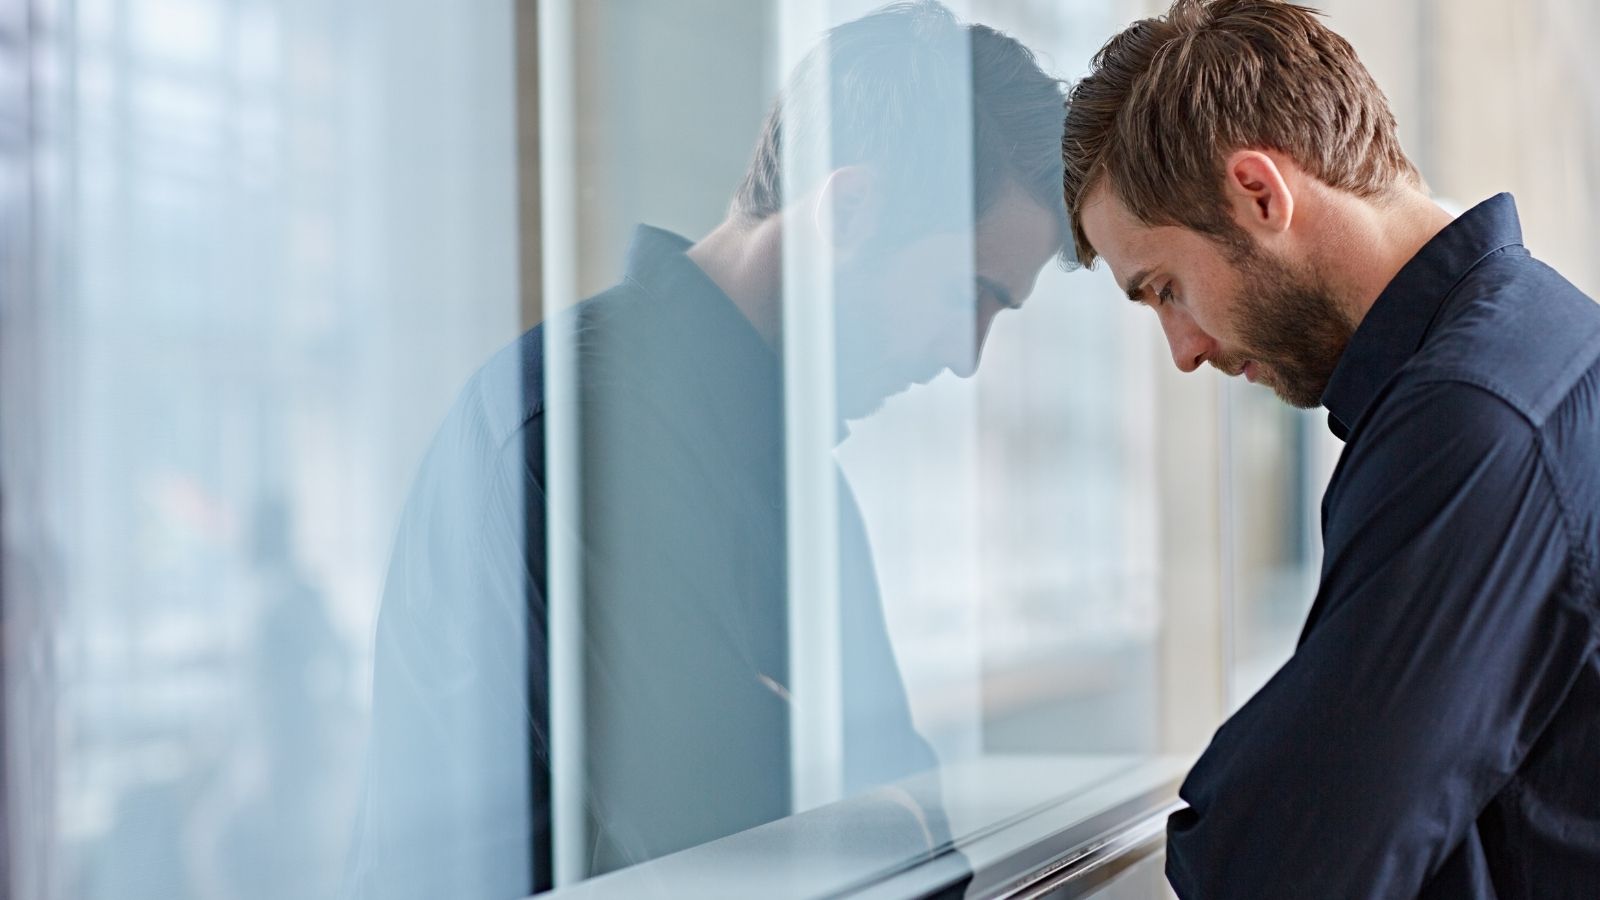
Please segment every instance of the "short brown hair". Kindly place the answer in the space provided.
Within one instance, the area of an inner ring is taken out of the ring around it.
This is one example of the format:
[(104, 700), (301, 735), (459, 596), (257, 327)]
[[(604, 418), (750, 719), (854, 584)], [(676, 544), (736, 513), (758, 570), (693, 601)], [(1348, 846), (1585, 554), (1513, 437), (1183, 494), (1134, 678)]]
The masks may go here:
[[(1063, 261), (1070, 246), (1068, 221), (1058, 193), (1063, 175), (1060, 148), (1065, 111), (1065, 83), (1042, 71), (1032, 52), (1014, 38), (981, 24), (962, 24), (945, 6), (933, 0), (892, 3), (834, 28), (796, 66), (783, 93), (772, 105), (747, 172), (733, 200), (732, 211), (750, 220), (764, 219), (782, 210), (782, 148), (784, 131), (830, 127), (831, 159), (835, 165), (874, 163), (886, 172), (898, 219), (936, 228), (943, 224), (921, 213), (917, 205), (930, 199), (941, 212), (946, 205), (936, 200), (950, 183), (971, 179), (974, 218), (989, 210), (1008, 183), (1015, 184), (1043, 208), (1055, 212), (1061, 232)], [(831, 95), (826, 109), (808, 107), (802, 86), (825, 78)]]
[(1112, 193), (1144, 224), (1184, 226), (1240, 250), (1246, 237), (1230, 215), (1223, 191), (1226, 155), (1241, 148), (1283, 152), (1324, 184), (1365, 197), (1384, 196), (1402, 180), (1420, 186), (1420, 175), (1400, 148), (1394, 119), (1384, 96), (1347, 41), (1323, 25), (1316, 10), (1275, 0), (1176, 0), (1165, 16), (1138, 21), (1111, 39), (1095, 56), (1089, 74), (1071, 89), (1063, 142), (1065, 199), (1079, 262), (1089, 266), (1096, 255), (1082, 229), (1082, 202), (1103, 176)]

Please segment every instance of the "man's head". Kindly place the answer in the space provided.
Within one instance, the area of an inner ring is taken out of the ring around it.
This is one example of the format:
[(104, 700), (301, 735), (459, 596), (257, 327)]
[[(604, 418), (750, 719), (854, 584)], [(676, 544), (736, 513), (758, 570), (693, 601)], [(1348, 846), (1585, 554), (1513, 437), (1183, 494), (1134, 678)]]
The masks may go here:
[(1179, 368), (1189, 372), (1203, 363), (1268, 384), (1295, 406), (1315, 407), (1357, 323), (1357, 315), (1338, 288), (1349, 281), (1340, 255), (1350, 209), (1379, 209), (1402, 194), (1421, 190), (1420, 176), (1401, 150), (1387, 101), (1348, 43), (1323, 25), (1314, 10), (1273, 0), (1178, 0), (1163, 17), (1138, 21), (1107, 43), (1071, 94), (1063, 143), (1065, 197), (1078, 258), (1086, 265), (1103, 256), (1131, 299), (1156, 309)]
[[(964, 377), (974, 370), (994, 315), (1021, 304), (1049, 259), (1065, 255), (1067, 223), (1060, 197), (1064, 85), (1041, 70), (1026, 47), (990, 27), (961, 24), (937, 2), (898, 3), (836, 27), (799, 63), (767, 119), (752, 162), (733, 202), (733, 216), (753, 224), (781, 215), (786, 227), (823, 227), (834, 259), (840, 413), (859, 418), (914, 382), (926, 382), (947, 368)], [(817, 141), (826, 148), (826, 174), (806, 184), (787, 174), (790, 197), (785, 197), (784, 149), (798, 142)]]

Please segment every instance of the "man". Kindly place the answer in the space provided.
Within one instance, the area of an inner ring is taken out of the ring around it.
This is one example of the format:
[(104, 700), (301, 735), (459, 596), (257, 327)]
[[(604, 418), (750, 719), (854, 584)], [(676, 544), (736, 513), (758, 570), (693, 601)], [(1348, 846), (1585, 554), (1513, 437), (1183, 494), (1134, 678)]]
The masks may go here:
[(1265, 0), (1179, 0), (1163, 17), (1138, 22), (1109, 41), (1069, 98), (1064, 189), (1081, 260), (1104, 259), (1131, 299), (1154, 310), (1181, 371), (1208, 365), (1268, 386), (1295, 407), (1325, 406), (1344, 451), (1322, 503), (1324, 559), (1317, 595), (1293, 659), (1218, 731), (1181, 789), (1188, 806), (1169, 820), (1168, 876), (1181, 897), (1600, 897), (1600, 571), (1600, 308), (1523, 248), (1513, 199), (1502, 193), (1454, 219), (1432, 202), (1399, 145), (1386, 101), (1349, 46), (1306, 8)]
[[(515, 897), (550, 887), (552, 844), (581, 839), (589, 875), (641, 862), (783, 817), (793, 811), (790, 792), (783, 350), (784, 304), (821, 301), (783, 296), (784, 269), (824, 270), (835, 296), (837, 409), (844, 420), (867, 415), (889, 396), (947, 370), (970, 376), (992, 318), (1026, 299), (1041, 268), (1064, 249), (1067, 222), (1059, 198), (1064, 91), (1018, 42), (980, 25), (963, 26), (935, 3), (900, 4), (838, 27), (800, 64), (770, 116), (726, 220), (696, 243), (651, 227), (637, 231), (621, 283), (530, 332), (487, 364), (466, 387), (425, 460), (401, 522), (378, 626), (372, 747), (355, 874), (357, 892), (374, 896)], [(860, 513), (840, 480), (838, 542), (845, 790), (852, 793), (933, 767), (934, 755), (915, 730), (888, 638)], [(583, 783), (555, 787), (581, 792), (587, 830), (551, 836), (551, 692), (581, 690)], [(583, 636), (581, 686), (563, 685), (549, 664), (545, 597), (561, 577), (579, 593)], [(785, 190), (784, 133), (815, 141), (826, 135), (827, 171)], [(942, 843), (938, 810), (909, 805), (885, 839), (902, 837), (908, 855)], [(572, 448), (578, 483), (550, 478), (546, 440)], [(574, 540), (579, 564), (564, 575), (545, 552), (548, 540)], [(546, 369), (547, 338), (571, 354), (571, 370)], [(815, 258), (785, 257), (785, 245), (820, 248)]]

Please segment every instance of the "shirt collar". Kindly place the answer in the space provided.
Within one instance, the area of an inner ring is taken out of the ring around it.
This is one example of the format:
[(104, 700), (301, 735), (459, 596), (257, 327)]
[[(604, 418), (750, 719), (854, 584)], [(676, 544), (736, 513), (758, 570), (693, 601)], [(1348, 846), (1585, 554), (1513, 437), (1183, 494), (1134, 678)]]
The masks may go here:
[(732, 302), (710, 278), (686, 256), (693, 242), (668, 230), (640, 224), (634, 230), (626, 256), (625, 277), (650, 291), (671, 297), (683, 296), (720, 298), (731, 306)]
[(698, 343), (707, 338), (717, 338), (725, 343), (718, 350), (729, 357), (732, 363), (757, 368), (771, 368), (777, 363), (777, 357), (733, 301), (686, 253), (693, 246), (690, 240), (667, 230), (641, 224), (635, 230), (626, 256), (625, 279), (657, 299), (656, 309), (666, 313), (668, 321), (694, 333), (682, 336)]
[[(725, 339), (715, 351), (724, 366), (723, 376), (739, 373), (738, 381), (746, 400), (781, 411), (784, 403), (780, 354), (768, 345), (724, 291), (686, 255), (692, 244), (690, 240), (667, 230), (640, 224), (635, 229), (626, 258), (625, 278), (659, 298), (698, 298), (701, 310), (715, 319), (719, 332)], [(840, 418), (835, 423), (835, 444), (842, 443), (850, 433), (849, 423)], [(679, 331), (678, 336), (686, 348), (698, 337)], [(765, 423), (766, 415), (755, 418)]]
[(1521, 229), (1513, 197), (1503, 192), (1466, 211), (1431, 239), (1393, 278), (1356, 329), (1321, 398), (1329, 413), (1329, 428), (1340, 440), (1346, 440), (1384, 385), (1420, 349), (1449, 293), (1471, 269), (1493, 252), (1522, 242)]
[(727, 294), (686, 254), (693, 242), (675, 233), (643, 224), (635, 229), (626, 258), (625, 279), (654, 299), (640, 311), (652, 332), (654, 349), (673, 359), (668, 368), (676, 374), (677, 384), (660, 386), (676, 396), (676, 402), (718, 421), (718, 432), (731, 440), (764, 445), (781, 443), (783, 399), (781, 360)]

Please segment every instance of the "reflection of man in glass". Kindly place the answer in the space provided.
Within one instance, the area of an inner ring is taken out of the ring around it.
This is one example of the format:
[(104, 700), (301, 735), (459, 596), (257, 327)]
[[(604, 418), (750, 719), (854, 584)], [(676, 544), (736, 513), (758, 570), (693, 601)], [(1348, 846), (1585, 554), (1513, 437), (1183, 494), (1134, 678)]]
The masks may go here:
[(1111, 40), (1073, 92), (1066, 132), (1065, 188), (1081, 259), (1104, 258), (1130, 298), (1156, 313), (1180, 370), (1206, 365), (1268, 386), (1294, 406), (1325, 406), (1344, 451), (1323, 499), (1324, 561), (1317, 595), (1293, 658), (1219, 730), (1181, 789), (1189, 806), (1170, 817), (1167, 872), (1181, 897), (1587, 898), (1600, 896), (1600, 589), (1600, 307), (1524, 248), (1514, 200), (1503, 193), (1454, 218), (1430, 199), (1417, 170), (1402, 152), (1387, 102), (1351, 47), (1306, 8), (1272, 0), (1179, 0), (1164, 17), (1140, 21)]
[[(782, 320), (783, 298), (784, 266), (828, 266), (836, 302), (840, 418), (866, 416), (889, 396), (943, 372), (972, 373), (993, 316), (1020, 305), (1067, 234), (1060, 199), (1062, 91), (1020, 44), (984, 26), (964, 26), (932, 3), (898, 5), (838, 27), (801, 63), (769, 118), (726, 221), (697, 243), (651, 227), (638, 229), (621, 283), (535, 329), (490, 361), (466, 387), (428, 455), (401, 522), (379, 622), (371, 765), (356, 861), (358, 887), (377, 896), (514, 896), (551, 885), (550, 674), (547, 647), (547, 540), (570, 533), (581, 552), (583, 758), (591, 873), (608, 871), (753, 827), (791, 813), (790, 784)], [(933, 767), (933, 752), (914, 730), (884, 622), (864, 529), (854, 502), (840, 480), (838, 536), (845, 786), (852, 793)], [(576, 360), (575, 437), (580, 483), (551, 483), (546, 466), (547, 391), (543, 353), (547, 335), (569, 342)], [(783, 134), (827, 136), (827, 173), (784, 197)], [(924, 849), (939, 838), (938, 810), (908, 810), (901, 831)], [(783, 259), (786, 230), (805, 228), (826, 251), (817, 259)], [(576, 522), (555, 514), (563, 490), (579, 511)]]

